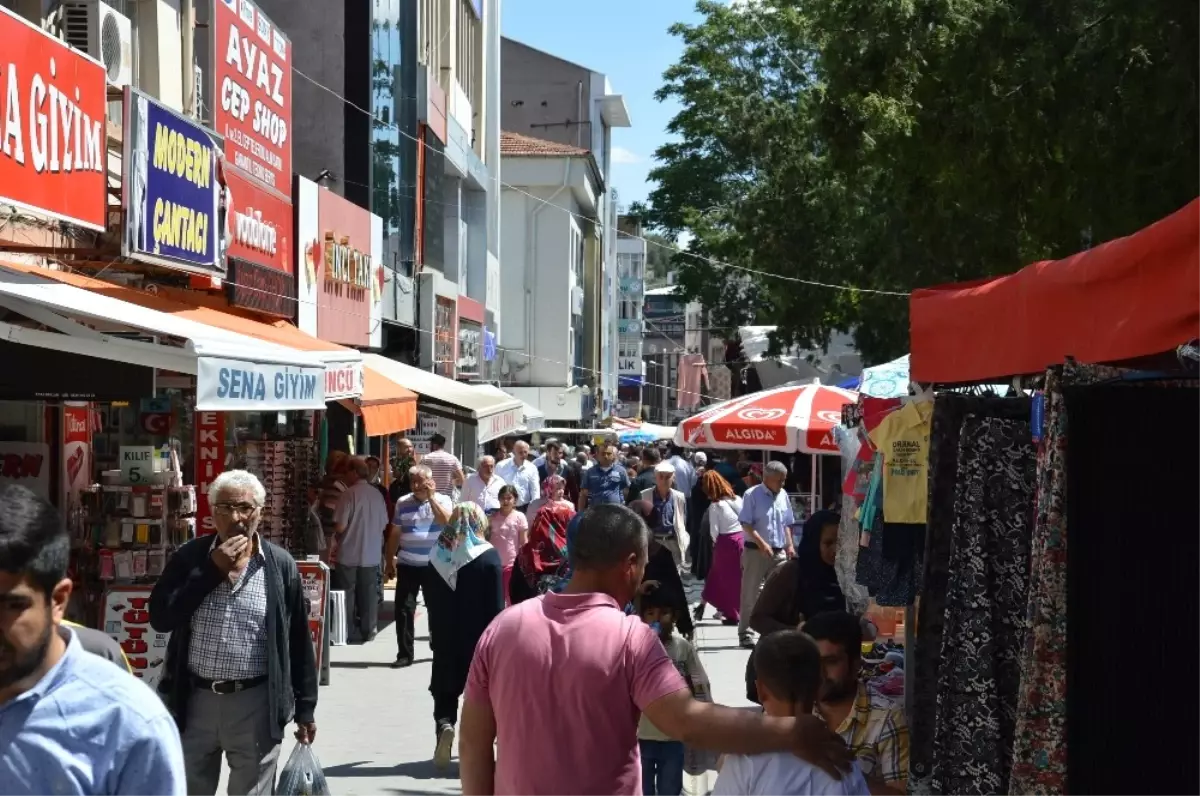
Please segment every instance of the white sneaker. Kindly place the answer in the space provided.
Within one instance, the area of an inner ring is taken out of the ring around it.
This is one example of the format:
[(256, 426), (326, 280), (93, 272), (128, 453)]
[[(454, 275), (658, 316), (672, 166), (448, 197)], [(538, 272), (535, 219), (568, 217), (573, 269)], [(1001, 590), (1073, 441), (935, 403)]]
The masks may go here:
[(433, 760), (435, 765), (439, 768), (447, 768), (450, 763), (453, 743), (455, 736), (455, 731), (453, 725), (444, 725), (439, 732)]

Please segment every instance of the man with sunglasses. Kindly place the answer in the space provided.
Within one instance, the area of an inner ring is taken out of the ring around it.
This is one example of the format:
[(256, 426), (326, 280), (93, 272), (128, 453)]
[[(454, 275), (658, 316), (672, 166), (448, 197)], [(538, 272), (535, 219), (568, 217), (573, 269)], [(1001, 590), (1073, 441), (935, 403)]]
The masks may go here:
[(124, 668), (88, 651), (78, 631), (63, 619), (73, 586), (67, 574), (71, 542), (59, 515), (49, 503), (19, 484), (0, 486), (0, 793), (25, 794), (67, 793), (88, 794), (186, 794), (184, 763), (178, 732), (165, 707), (153, 692)]
[(258, 531), (266, 491), (256, 476), (244, 470), (222, 472), (209, 486), (208, 496), (218, 533), (190, 540), (171, 556), (150, 597), (150, 623), (159, 632), (170, 632), (163, 680), (159, 688), (178, 725), (182, 738), (189, 794), (214, 795), (220, 777), (222, 752), (230, 767), (229, 794), (273, 794), (280, 745), (287, 725), (295, 719), (297, 740), (311, 744), (316, 732), (317, 674), (314, 649), (308, 626), (308, 605), (295, 561), (286, 550), (262, 538)]

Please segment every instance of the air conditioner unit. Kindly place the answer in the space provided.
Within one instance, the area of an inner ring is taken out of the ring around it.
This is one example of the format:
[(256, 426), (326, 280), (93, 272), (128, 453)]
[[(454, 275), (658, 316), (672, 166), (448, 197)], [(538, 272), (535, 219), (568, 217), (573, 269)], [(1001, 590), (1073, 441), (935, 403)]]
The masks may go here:
[(118, 87), (133, 85), (133, 41), (131, 19), (100, 0), (66, 0), (60, 4), (57, 35), (68, 44), (88, 54), (100, 62), (106, 69), (108, 83)]

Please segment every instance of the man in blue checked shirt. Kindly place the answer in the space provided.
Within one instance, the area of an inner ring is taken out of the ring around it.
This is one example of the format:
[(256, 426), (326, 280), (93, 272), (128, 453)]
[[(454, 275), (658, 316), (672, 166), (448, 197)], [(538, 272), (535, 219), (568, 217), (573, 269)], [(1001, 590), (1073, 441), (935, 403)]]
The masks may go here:
[(59, 516), (51, 505), (23, 486), (0, 485), (0, 613), (5, 619), (0, 625), (0, 794), (168, 794), (180, 796), (187, 793), (183, 754), (177, 726), (159, 697), (127, 671), (88, 651), (63, 618), (73, 584), (66, 574), (71, 543)]
[(795, 555), (793, 539), (790, 530), (794, 520), (790, 500), (783, 487), (787, 477), (787, 468), (781, 461), (771, 461), (764, 469), (763, 482), (747, 490), (743, 496), (743, 505), (739, 518), (744, 531), (745, 541), (742, 557), (742, 580), (740, 597), (739, 642), (742, 647), (752, 649), (755, 644), (750, 634), (749, 619), (767, 577), (781, 564)]

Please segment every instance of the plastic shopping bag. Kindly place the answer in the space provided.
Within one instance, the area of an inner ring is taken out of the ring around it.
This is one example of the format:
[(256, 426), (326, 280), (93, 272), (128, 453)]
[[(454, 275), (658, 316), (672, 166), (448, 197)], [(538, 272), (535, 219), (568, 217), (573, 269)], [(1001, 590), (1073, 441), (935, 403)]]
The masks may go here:
[(281, 772), (276, 790), (277, 796), (331, 796), (321, 765), (310, 744), (297, 743)]

